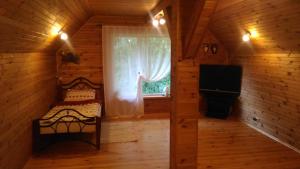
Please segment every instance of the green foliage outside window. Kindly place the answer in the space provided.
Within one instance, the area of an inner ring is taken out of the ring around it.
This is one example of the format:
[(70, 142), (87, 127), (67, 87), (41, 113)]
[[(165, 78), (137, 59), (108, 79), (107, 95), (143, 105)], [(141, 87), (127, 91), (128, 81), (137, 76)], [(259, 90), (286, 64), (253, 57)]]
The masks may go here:
[(164, 94), (165, 94), (165, 92), (166, 86), (169, 90), (170, 88), (170, 72), (166, 77), (159, 81), (155, 82), (143, 82), (142, 88), (143, 90), (143, 94), (146, 95)]

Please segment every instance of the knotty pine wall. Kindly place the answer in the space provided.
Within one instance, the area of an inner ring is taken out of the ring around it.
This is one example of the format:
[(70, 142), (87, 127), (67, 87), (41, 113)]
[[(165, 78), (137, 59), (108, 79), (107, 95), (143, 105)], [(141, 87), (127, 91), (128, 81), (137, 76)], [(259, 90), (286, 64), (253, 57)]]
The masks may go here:
[(0, 169), (20, 169), (31, 155), (32, 137), (32, 120), (38, 118), (48, 110), (50, 104), (52, 104), (54, 100), (56, 91), (56, 68), (55, 57), (51, 55), (39, 53), (0, 53), (0, 121)]
[(283, 142), (295, 147), (299, 150), (300, 148), (300, 67), (300, 53), (278, 53), (272, 54), (262, 53), (257, 53), (252, 55), (236, 55), (230, 59), (233, 64), (239, 64), (243, 66), (243, 71), (242, 92), (240, 97), (237, 111), (241, 113), (242, 120), (254, 127), (267, 133)]
[[(62, 82), (69, 82), (74, 79), (80, 76), (85, 77), (96, 83), (103, 83), (102, 55), (101, 34), (101, 27), (98, 22), (94, 22), (94, 20), (89, 19), (70, 39), (68, 43), (63, 46), (62, 48), (57, 51), (57, 71), (59, 78)], [(80, 64), (68, 63), (61, 63), (61, 56), (58, 54), (62, 51), (71, 51), (76, 53), (80, 55)]]

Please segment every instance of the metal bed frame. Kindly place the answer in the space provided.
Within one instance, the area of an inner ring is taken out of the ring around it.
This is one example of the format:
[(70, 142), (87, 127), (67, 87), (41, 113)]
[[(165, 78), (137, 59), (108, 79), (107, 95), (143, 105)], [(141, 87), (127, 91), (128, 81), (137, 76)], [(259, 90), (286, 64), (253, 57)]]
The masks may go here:
[[(53, 136), (61, 134), (67, 135), (78, 134), (84, 134), (83, 129), (88, 125), (95, 125), (96, 131), (96, 140), (94, 144), (92, 141), (80, 140), (81, 141), (88, 143), (94, 146), (99, 150), (100, 148), (101, 125), (101, 121), (105, 114), (104, 95), (104, 91), (103, 84), (94, 83), (84, 77), (80, 77), (75, 79), (69, 83), (63, 84), (58, 85), (58, 101), (62, 101), (67, 90), (70, 89), (96, 89), (96, 99), (100, 101), (101, 105), (101, 117), (96, 116), (90, 117), (84, 115), (76, 110), (72, 109), (64, 109), (60, 110), (50, 117), (46, 118), (41, 118), (33, 120), (33, 151), (39, 151), (44, 148), (45, 148), (45, 144), (46, 140), (45, 136)], [(53, 134), (40, 134), (41, 128), (45, 128), (48, 127), (52, 128), (54, 132)], [(70, 126), (74, 123), (78, 124), (79, 128), (79, 132), (70, 132)], [(67, 132), (65, 133), (58, 133), (57, 129), (58, 125), (65, 125)], [(66, 113), (50, 123), (49, 121), (61, 113)], [(64, 118), (68, 118), (69, 120), (65, 122)], [(40, 122), (45, 122), (42, 126)], [(76, 114), (77, 116), (73, 115)]]

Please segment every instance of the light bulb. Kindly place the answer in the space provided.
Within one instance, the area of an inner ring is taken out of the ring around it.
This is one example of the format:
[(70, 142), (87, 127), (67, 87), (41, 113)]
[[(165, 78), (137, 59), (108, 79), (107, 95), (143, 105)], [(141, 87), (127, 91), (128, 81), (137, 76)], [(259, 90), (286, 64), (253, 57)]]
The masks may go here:
[(159, 25), (159, 21), (157, 19), (153, 19), (152, 23), (153, 25), (153, 26), (157, 27)]
[(63, 32), (62, 34), (61, 32), (60, 38), (63, 40), (67, 40), (68, 39), (68, 35), (67, 34)]
[(166, 23), (166, 20), (163, 18), (160, 18), (159, 22), (162, 26), (163, 25)]
[(56, 24), (52, 25), (51, 31), (51, 35), (54, 36), (56, 36), (60, 33), (61, 27), (58, 23), (54, 23)]
[(246, 42), (250, 40), (250, 35), (251, 34), (247, 33), (243, 35), (242, 39), (245, 43)]
[(250, 30), (251, 36), (251, 37), (256, 38), (259, 36), (257, 31), (256, 30), (252, 30), (251, 32)]

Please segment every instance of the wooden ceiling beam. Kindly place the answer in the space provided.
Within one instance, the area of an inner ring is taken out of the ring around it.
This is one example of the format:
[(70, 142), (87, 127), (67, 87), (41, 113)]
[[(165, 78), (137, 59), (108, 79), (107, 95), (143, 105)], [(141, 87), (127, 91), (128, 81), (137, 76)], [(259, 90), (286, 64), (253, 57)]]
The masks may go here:
[(160, 0), (158, 4), (151, 10), (151, 14), (154, 16), (155, 15), (162, 10), (165, 12), (167, 7), (171, 5), (171, 0)]
[(165, 8), (164, 12), (166, 21), (166, 25), (169, 33), (171, 35), (172, 30), (171, 23), (172, 14), (172, 10), (171, 6), (169, 6)]
[[(183, 40), (183, 50), (184, 58), (194, 58), (196, 55), (202, 40), (211, 17), (213, 14), (216, 8), (218, 0), (196, 0), (194, 7), (191, 14), (191, 19), (189, 25), (189, 29), (187, 30), (185, 38)], [(184, 11), (188, 12), (188, 9)]]

